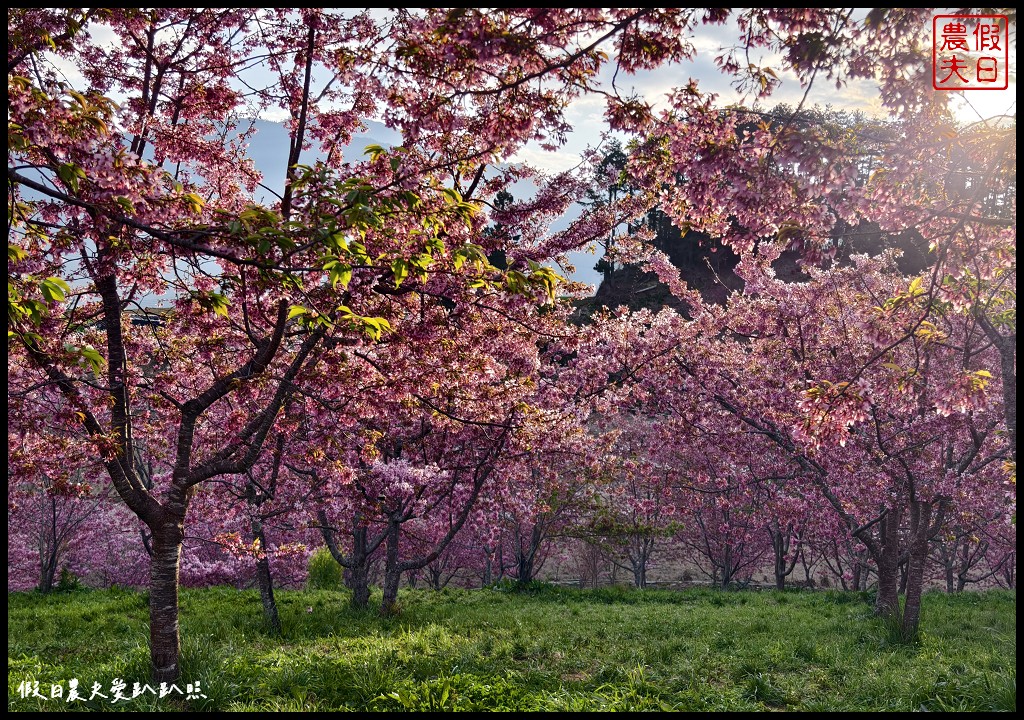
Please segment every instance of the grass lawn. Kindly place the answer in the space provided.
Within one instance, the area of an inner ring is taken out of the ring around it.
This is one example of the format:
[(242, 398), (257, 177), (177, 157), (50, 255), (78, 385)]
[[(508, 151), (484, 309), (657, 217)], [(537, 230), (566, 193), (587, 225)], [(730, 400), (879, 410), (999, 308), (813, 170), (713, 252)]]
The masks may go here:
[[(348, 594), (328, 591), (283, 591), (278, 594), (285, 637), (274, 637), (265, 629), (257, 592), (222, 588), (183, 591), (181, 621), (186, 682), (199, 681), (201, 698), (188, 701), (174, 695), (161, 700), (146, 692), (134, 701), (88, 700), (94, 682), (107, 696), (116, 678), (126, 682), (125, 696), (148, 678), (146, 595), (128, 590), (78, 591), (43, 596), (33, 593), (9, 593), (9, 710), (115, 709), (138, 710), (437, 710), (799, 710), (812, 711), (1015, 710), (1015, 592), (925, 595), (921, 637), (917, 645), (899, 645), (872, 614), (868, 596), (860, 593), (814, 592), (573, 590), (538, 585), (529, 592), (501, 590), (403, 591), (401, 616), (386, 619), (347, 608)], [(84, 701), (49, 700), (51, 684), (60, 684), (66, 699), (70, 678), (77, 678)], [(25, 681), (37, 681), (44, 699), (19, 696)]]

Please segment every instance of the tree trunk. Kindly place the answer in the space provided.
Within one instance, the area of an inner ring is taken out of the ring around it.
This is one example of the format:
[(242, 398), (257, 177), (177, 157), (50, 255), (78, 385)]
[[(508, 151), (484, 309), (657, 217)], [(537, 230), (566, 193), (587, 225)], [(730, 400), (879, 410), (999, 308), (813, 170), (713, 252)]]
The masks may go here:
[(950, 553), (945, 545), (941, 544), (939, 547), (939, 555), (944, 571), (945, 578), (946, 592), (950, 594), (954, 592), (954, 561), (951, 555), (955, 556), (955, 549)]
[(47, 563), (42, 569), (40, 582), (38, 590), (42, 593), (48, 593), (53, 590), (56, 565)]
[(281, 624), (273, 590), (273, 585), (268, 556), (269, 547), (265, 535), (260, 508), (262, 504), (272, 497), (274, 490), (280, 465), (280, 457), (283, 446), (283, 436), (278, 438), (275, 466), (269, 484), (269, 490), (258, 489), (253, 477), (249, 476), (246, 486), (246, 498), (250, 519), (250, 527), (254, 540), (256, 555), (256, 576), (265, 618), (272, 632), (277, 635), (281, 635)]
[(960, 548), (959, 563), (956, 574), (956, 592), (959, 593), (963, 592), (966, 586), (971, 580), (969, 575), (972, 567), (978, 560), (984, 558), (989, 546), (987, 542), (982, 542), (973, 556), (970, 550), (969, 538), (962, 538)]
[(380, 613), (383, 616), (389, 616), (398, 614), (397, 596), (401, 573), (386, 571), (385, 574), (383, 588), (383, 599)]
[(58, 552), (56, 522), (56, 498), (52, 496), (48, 497), (44, 492), (44, 503), (52, 521), (45, 523), (45, 529), (40, 532), (39, 543), (40, 579), (38, 590), (42, 593), (48, 593), (53, 590), (58, 562)]
[(278, 610), (274, 595), (272, 578), (267, 553), (267, 546), (261, 522), (257, 517), (253, 517), (251, 524), (254, 539), (258, 541), (260, 550), (256, 564), (256, 575), (265, 617), (271, 629), (275, 634), (280, 635), (282, 631)]
[(720, 589), (727, 590), (732, 579), (734, 571), (732, 567), (732, 546), (727, 544), (724, 549), (724, 556)]
[(321, 524), (321, 531), (332, 557), (344, 568), (343, 579), (346, 585), (352, 592), (350, 603), (353, 608), (360, 609), (367, 608), (369, 601), (369, 572), (370, 560), (367, 542), (367, 529), (360, 524), (360, 518), (356, 516), (352, 532), (353, 546), (351, 554), (347, 560), (336, 543), (333, 532), (328, 526), (326, 515), (321, 511), (319, 517)]
[(1007, 589), (1015, 589), (1015, 573), (1016, 569), (1015, 554), (1014, 552), (1002, 563), (1002, 578)]
[(875, 606), (875, 614), (884, 617), (898, 618), (899, 612), (898, 582), (899, 548), (899, 513), (891, 508), (880, 521), (879, 549), (875, 558), (878, 576), (878, 588)]
[(274, 633), (280, 635), (282, 631), (278, 610), (274, 595), (272, 578), (269, 565), (269, 559), (265, 555), (257, 560), (257, 581), (260, 592), (265, 618)]
[(482, 585), (485, 587), (490, 586), (493, 582), (492, 552), (485, 548), (485, 562)]
[(531, 531), (530, 538), (526, 548), (524, 550), (521, 537), (517, 545), (517, 581), (521, 586), (532, 580), (536, 571), (535, 564), (536, 556), (543, 538), (540, 528), (535, 524)]
[(634, 577), (634, 583), (637, 588), (642, 589), (646, 589), (646, 560), (641, 555), (632, 565)]
[(181, 676), (180, 663), (179, 611), (179, 563), (183, 534), (179, 524), (166, 527), (154, 529), (149, 594), (151, 667), (153, 683), (176, 683)]
[(813, 562), (809, 563), (807, 559), (806, 547), (802, 547), (799, 551), (801, 565), (804, 569), (805, 573), (805, 587), (812, 588), (816, 587), (816, 583), (812, 574), (812, 570), (814, 566)]
[(352, 607), (361, 609), (368, 607), (370, 591), (369, 584), (369, 570), (368, 563), (364, 560), (354, 559), (353, 566), (349, 568), (350, 572), (349, 586), (352, 592), (350, 603)]
[(529, 582), (533, 574), (533, 558), (531, 553), (527, 552), (519, 554), (517, 568), (517, 583), (524, 585)]
[(860, 587), (854, 588), (861, 591), (867, 591), (871, 581), (871, 575), (876, 570), (869, 561), (871, 556), (867, 550), (861, 550), (857, 556), (857, 560), (860, 571)]
[(398, 613), (397, 597), (402, 570), (399, 566), (399, 534), (400, 524), (397, 518), (390, 517), (386, 545), (386, 561), (383, 588), (383, 599), (380, 614), (386, 616), (394, 615)]
[(884, 617), (894, 617), (899, 611), (898, 593), (898, 575), (896, 558), (890, 556), (895, 553), (885, 552), (878, 560), (878, 586), (875, 605), (875, 614)]
[(350, 602), (352, 607), (359, 609), (365, 609), (369, 606), (370, 584), (370, 558), (367, 549), (367, 531), (365, 527), (357, 526), (353, 532), (353, 551), (351, 557), (350, 571), (348, 581), (352, 594)]
[(904, 641), (909, 642), (917, 637), (920, 615), (924, 573), (927, 560), (928, 540), (932, 511), (931, 503), (914, 501), (911, 506), (912, 519), (910, 552), (907, 564), (907, 588), (902, 621), (902, 636)]
[(654, 548), (654, 541), (649, 538), (642, 538), (635, 547), (635, 552), (630, 552), (629, 557), (634, 577), (634, 583), (637, 588), (646, 589), (647, 585), (647, 571), (650, 556)]
[(57, 566), (58, 565), (56, 547), (52, 546), (42, 553), (41, 572), (40, 576), (39, 591), (42, 593), (50, 593), (53, 589)]
[(774, 555), (774, 567), (775, 583), (777, 591), (783, 591), (785, 587), (786, 578), (789, 573), (785, 556), (789, 549), (790, 543), (790, 539), (788, 531), (784, 531), (780, 528), (773, 528), (771, 532)]
[(498, 579), (499, 581), (506, 577), (508, 567), (505, 562), (505, 543), (500, 543), (497, 548)]
[(1016, 457), (1016, 364), (1015, 360), (1016, 344), (1016, 337), (1015, 332), (1005, 336), (992, 324), (983, 311), (979, 311), (977, 315), (979, 323), (989, 339), (997, 349), (1000, 357), (1000, 371), (1004, 401), (1003, 409), (1011, 456), (1011, 460), (1015, 465)]

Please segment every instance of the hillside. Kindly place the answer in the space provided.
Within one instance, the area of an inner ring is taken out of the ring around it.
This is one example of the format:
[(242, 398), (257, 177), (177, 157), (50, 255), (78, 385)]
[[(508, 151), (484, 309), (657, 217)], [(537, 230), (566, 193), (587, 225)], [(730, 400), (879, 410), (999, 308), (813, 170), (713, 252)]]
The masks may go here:
[[(706, 234), (694, 231), (683, 233), (661, 213), (653, 211), (648, 219), (656, 233), (655, 244), (680, 271), (680, 276), (709, 303), (724, 304), (730, 292), (743, 289), (743, 281), (734, 272), (739, 259), (734, 252)], [(686, 309), (651, 272), (644, 272), (638, 265), (626, 264), (606, 274), (593, 297), (579, 303), (581, 313), (588, 316), (601, 307), (614, 308), (624, 305), (632, 309), (658, 309), (668, 306), (686, 315)], [(927, 244), (919, 234), (911, 231), (900, 236), (883, 233), (873, 224), (844, 229), (834, 240), (840, 247), (834, 262), (849, 263), (852, 255), (861, 254), (877, 255), (887, 248), (896, 247), (903, 253), (897, 262), (898, 269), (909, 276), (919, 272), (928, 265)], [(808, 277), (801, 269), (798, 252), (788, 251), (773, 266), (779, 278), (788, 282), (800, 282)]]

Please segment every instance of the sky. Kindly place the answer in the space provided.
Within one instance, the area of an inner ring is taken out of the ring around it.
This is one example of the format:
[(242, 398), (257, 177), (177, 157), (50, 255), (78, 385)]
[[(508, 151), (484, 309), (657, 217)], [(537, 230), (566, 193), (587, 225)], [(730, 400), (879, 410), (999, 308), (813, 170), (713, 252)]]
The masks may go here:
[[(733, 26), (702, 26), (690, 40), (697, 51), (695, 60), (629, 76), (619, 73), (615, 78), (618, 89), (625, 95), (635, 92), (657, 109), (664, 104), (666, 95), (672, 88), (686, 85), (692, 77), (697, 80), (703, 90), (717, 93), (722, 105), (737, 103), (753, 106), (754, 98), (736, 91), (714, 64), (714, 59), (725, 48), (739, 43), (739, 31)], [(528, 163), (553, 173), (570, 170), (578, 165), (585, 149), (600, 146), (606, 128), (604, 117), (604, 99), (599, 96), (589, 96), (577, 100), (567, 109), (566, 116), (573, 129), (564, 146), (554, 151), (545, 150), (535, 143), (523, 148), (511, 159)], [(951, 94), (954, 110), (959, 120), (967, 124), (1003, 114), (1016, 114), (1015, 28), (1012, 28), (1010, 48), (1010, 82), (1008, 90), (969, 90)], [(806, 106), (830, 105), (837, 109), (858, 110), (870, 115), (884, 115), (875, 82), (859, 79), (838, 89), (829, 81), (820, 81), (808, 92)], [(254, 139), (250, 149), (256, 164), (267, 176), (268, 184), (274, 186), (283, 163), (282, 142), (274, 128), (267, 124), (261, 130), (263, 137)], [(752, 61), (772, 67), (779, 73), (782, 84), (762, 106), (767, 109), (783, 102), (794, 107), (800, 103), (805, 91), (793, 74), (779, 70), (782, 64), (776, 56), (751, 57)], [(570, 277), (596, 286), (601, 276), (592, 269), (598, 258), (595, 254), (575, 253), (569, 259), (577, 269)], [(371, 124), (365, 137), (354, 141), (355, 149), (370, 143), (393, 145), (401, 142), (399, 135), (380, 124)], [(614, 66), (605, 66), (600, 79), (605, 87), (611, 88)], [(262, 120), (279, 121), (288, 116), (283, 111), (263, 113)], [(77, 80), (71, 66), (57, 58), (56, 63), (65, 66), (70, 80)], [(572, 218), (568, 216), (554, 226), (556, 230), (566, 227)], [(98, 27), (95, 32), (101, 38), (104, 30)]]
[[(668, 92), (675, 87), (685, 86), (691, 78), (697, 79), (702, 89), (716, 93), (722, 106), (737, 103), (752, 106), (755, 99), (736, 90), (714, 64), (714, 59), (723, 49), (739, 43), (738, 29), (731, 26), (703, 26), (691, 40), (697, 51), (695, 60), (652, 71), (645, 71), (633, 76), (618, 75), (617, 84), (625, 96), (634, 91), (656, 108), (663, 106)], [(554, 172), (568, 170), (577, 165), (584, 150), (599, 143), (604, 129), (604, 99), (598, 96), (590, 96), (576, 101), (567, 111), (567, 118), (574, 129), (565, 145), (555, 152), (547, 152), (535, 144), (520, 150), (513, 159), (527, 162)], [(1011, 74), (1008, 90), (972, 90), (950, 93), (954, 113), (961, 122), (970, 123), (1016, 112), (1015, 28), (1011, 28), (1010, 63)], [(806, 106), (819, 105), (883, 116), (888, 112), (881, 104), (876, 81), (856, 80), (838, 90), (832, 82), (818, 81), (807, 95)], [(778, 70), (782, 85), (762, 105), (766, 110), (783, 102), (794, 108), (803, 100), (805, 91), (793, 73), (780, 71), (782, 64), (777, 57), (763, 56), (751, 60)], [(601, 278), (593, 268), (598, 256), (575, 252), (570, 258), (577, 269), (572, 278), (595, 285)], [(610, 87), (614, 68), (606, 67), (602, 73), (602, 82)]]
[[(718, 94), (721, 105), (740, 103), (751, 106), (755, 100), (750, 94), (744, 94), (733, 88), (714, 64), (714, 59), (723, 49), (739, 42), (736, 27), (705, 25), (691, 41), (697, 50), (695, 60), (652, 71), (645, 71), (633, 76), (618, 75), (617, 84), (624, 94), (634, 91), (656, 108), (663, 106), (667, 94), (672, 88), (686, 85), (690, 78), (698, 80), (701, 88)], [(599, 141), (604, 122), (603, 118), (604, 102), (601, 97), (591, 96), (577, 101), (568, 109), (567, 116), (575, 130), (564, 147), (554, 153), (546, 152), (536, 145), (528, 147), (517, 154), (516, 159), (532, 162), (552, 170), (567, 170), (576, 165), (583, 150)], [(961, 122), (968, 123), (1016, 112), (1015, 33), (1011, 38), (1010, 61), (1011, 74), (1009, 88), (1005, 90), (971, 90), (950, 93), (955, 115)], [(877, 83), (869, 80), (856, 80), (837, 90), (833, 82), (819, 80), (808, 94), (806, 105), (831, 105), (838, 109), (859, 110), (869, 115), (885, 116), (886, 112), (879, 99)], [(805, 91), (792, 72), (780, 70), (782, 64), (777, 57), (763, 55), (751, 60), (771, 67), (780, 73), (781, 85), (768, 99), (760, 104), (767, 109), (783, 102), (793, 107), (800, 103)], [(601, 80), (610, 87), (614, 67), (604, 67)]]

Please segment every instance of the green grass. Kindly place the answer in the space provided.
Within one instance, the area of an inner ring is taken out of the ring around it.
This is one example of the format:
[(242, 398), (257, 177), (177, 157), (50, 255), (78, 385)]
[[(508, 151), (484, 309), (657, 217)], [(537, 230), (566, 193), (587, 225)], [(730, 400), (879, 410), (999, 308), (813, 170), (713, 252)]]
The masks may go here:
[[(834, 592), (629, 591), (617, 588), (589, 592), (536, 585), (523, 594), (499, 590), (405, 591), (400, 597), (402, 615), (386, 619), (349, 609), (347, 594), (323, 590), (279, 592), (284, 639), (271, 636), (263, 623), (258, 593), (224, 588), (183, 591), (181, 620), (186, 683), (198, 680), (207, 699), (189, 701), (146, 698), (112, 706), (109, 701), (75, 702), (74, 709), (192, 710), (638, 710), (1015, 710), (1015, 592), (925, 595), (921, 639), (914, 645), (895, 644), (863, 594)], [(37, 681), (46, 696), (51, 684), (78, 678), (87, 698), (94, 681), (107, 693), (112, 681), (146, 682), (148, 665), (146, 595), (118, 589), (51, 594), (9, 593), (9, 710), (68, 709), (67, 702), (20, 698), (18, 688), (23, 681)]]

